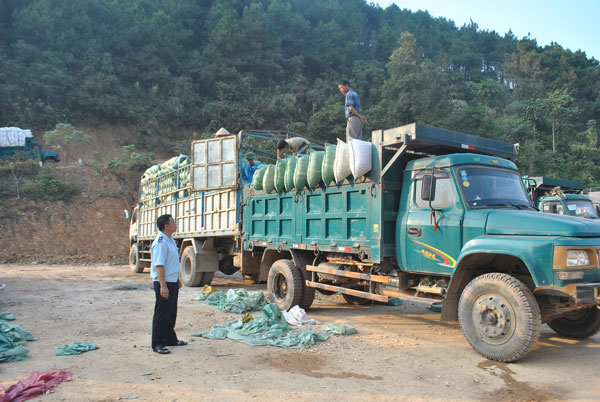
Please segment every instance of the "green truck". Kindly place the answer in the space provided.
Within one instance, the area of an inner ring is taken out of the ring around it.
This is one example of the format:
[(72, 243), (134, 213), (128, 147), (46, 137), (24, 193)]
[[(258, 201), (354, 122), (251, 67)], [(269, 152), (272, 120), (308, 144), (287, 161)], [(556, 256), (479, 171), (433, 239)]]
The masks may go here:
[(574, 181), (559, 179), (543, 176), (535, 177), (523, 176), (523, 181), (533, 201), (542, 212), (579, 217), (589, 219), (599, 219), (597, 207), (593, 203), (589, 195), (582, 194), (586, 183)]
[[(587, 338), (600, 332), (600, 223), (538, 212), (529, 198), (514, 162), (516, 151), (514, 145), (423, 125), (414, 124), (372, 132), (372, 169), (366, 176), (327, 186), (269, 194), (243, 185), (234, 177), (225, 186), (219, 185), (226, 172), (238, 172), (245, 148), (242, 133), (230, 138), (232, 144), (211, 144), (215, 139), (195, 141), (192, 145), (191, 182), (189, 196), (141, 208), (139, 227), (144, 227), (146, 243), (154, 232), (153, 222), (160, 213), (173, 213), (181, 232), (176, 239), (182, 254), (182, 280), (196, 286), (208, 283), (222, 260), (229, 260), (249, 281), (266, 282), (269, 295), (282, 310), (296, 305), (309, 309), (317, 292), (342, 294), (348, 303), (387, 302), (394, 298), (431, 304), (443, 302), (441, 321), (458, 321), (467, 340), (478, 353), (489, 359), (506, 362), (520, 359), (535, 347), (544, 322), (563, 337)], [(221, 163), (218, 155), (229, 155)]]

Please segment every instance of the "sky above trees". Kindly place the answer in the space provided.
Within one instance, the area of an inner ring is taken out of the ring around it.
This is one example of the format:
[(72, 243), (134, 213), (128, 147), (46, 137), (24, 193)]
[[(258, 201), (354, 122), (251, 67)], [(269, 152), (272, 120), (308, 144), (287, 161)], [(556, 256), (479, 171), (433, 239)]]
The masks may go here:
[(502, 35), (511, 30), (519, 39), (530, 34), (542, 46), (555, 42), (564, 48), (576, 51), (580, 49), (586, 53), (589, 58), (593, 57), (600, 61), (600, 26), (600, 0), (506, 0), (499, 2), (463, 0), (378, 0), (374, 2), (385, 8), (394, 2), (400, 7), (413, 11), (426, 10), (434, 17), (442, 17), (453, 20), (458, 27), (469, 23), (471, 18), (482, 30), (494, 30)]

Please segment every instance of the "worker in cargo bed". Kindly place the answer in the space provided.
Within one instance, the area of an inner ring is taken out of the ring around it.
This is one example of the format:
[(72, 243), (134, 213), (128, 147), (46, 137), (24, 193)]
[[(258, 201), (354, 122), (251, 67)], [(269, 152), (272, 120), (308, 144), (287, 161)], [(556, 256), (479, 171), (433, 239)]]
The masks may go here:
[(286, 139), (280, 140), (277, 145), (277, 158), (281, 158), (282, 152), (288, 150), (292, 152), (293, 156), (295, 156), (298, 154), (307, 154), (309, 150), (311, 145), (309, 141), (301, 137), (294, 137)]
[(349, 82), (346, 80), (341, 80), (338, 85), (339, 90), (345, 95), (345, 115), (347, 124), (346, 131), (346, 143), (349, 143), (350, 138), (362, 140), (362, 129), (363, 125), (367, 120), (362, 114), (360, 100), (358, 94), (353, 89), (349, 87)]
[(186, 346), (187, 342), (178, 339), (174, 330), (177, 314), (178, 291), (182, 284), (179, 278), (180, 271), (179, 250), (172, 236), (176, 229), (176, 223), (171, 215), (166, 214), (159, 217), (156, 222), (159, 232), (151, 246), (151, 276), (155, 293), (155, 304), (152, 328), (152, 348), (155, 353), (166, 354), (170, 353), (166, 346)]
[(243, 164), (242, 168), (242, 172), (241, 174), (245, 184), (249, 184), (252, 182), (253, 176), (255, 172), (261, 164), (255, 160), (256, 156), (252, 152), (248, 152), (245, 156), (247, 162)]

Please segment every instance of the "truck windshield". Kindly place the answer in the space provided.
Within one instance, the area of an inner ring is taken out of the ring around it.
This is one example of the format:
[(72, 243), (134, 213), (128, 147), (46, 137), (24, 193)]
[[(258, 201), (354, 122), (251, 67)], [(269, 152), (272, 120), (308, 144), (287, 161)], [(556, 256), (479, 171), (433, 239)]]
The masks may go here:
[(582, 217), (590, 219), (598, 219), (598, 216), (591, 202), (586, 200), (567, 200), (566, 203), (567, 211), (568, 215)]
[(522, 184), (520, 176), (514, 172), (490, 168), (463, 168), (458, 171), (459, 185), (469, 207), (474, 208), (500, 208), (504, 207), (520, 209), (528, 208), (535, 209), (531, 203)]

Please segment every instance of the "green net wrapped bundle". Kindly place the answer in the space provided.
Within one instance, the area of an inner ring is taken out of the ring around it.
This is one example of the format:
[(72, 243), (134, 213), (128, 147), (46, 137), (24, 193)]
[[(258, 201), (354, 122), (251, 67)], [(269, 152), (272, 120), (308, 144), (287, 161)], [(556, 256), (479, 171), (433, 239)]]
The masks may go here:
[(286, 159), (278, 159), (275, 166), (274, 185), (275, 191), (278, 192), (285, 190), (285, 181), (286, 163)]
[(259, 191), (263, 189), (263, 181), (264, 175), (268, 167), (268, 165), (264, 164), (266, 165), (260, 165), (254, 173), (251, 185), (255, 190), (259, 190)]
[(336, 155), (336, 151), (337, 147), (333, 144), (325, 144), (325, 152), (321, 168), (322, 178), (325, 185), (328, 186), (335, 181), (334, 170), (334, 164)]
[(311, 150), (309, 161), (309, 164), (307, 172), (307, 181), (310, 188), (315, 189), (322, 180), (322, 176), (321, 169), (324, 156), (324, 151), (317, 151)]
[(272, 193), (273, 192), (275, 188), (274, 184), (275, 172), (275, 166), (271, 165), (268, 165), (266, 170), (264, 174), (263, 181), (262, 186), (263, 184), (263, 190), (268, 194)]
[(294, 174), (298, 158), (294, 156), (287, 158), (285, 176), (285, 188), (288, 193), (294, 189)]
[(307, 183), (307, 173), (309, 162), (309, 155), (299, 155), (294, 173), (294, 185), (295, 189), (299, 191), (303, 190)]

